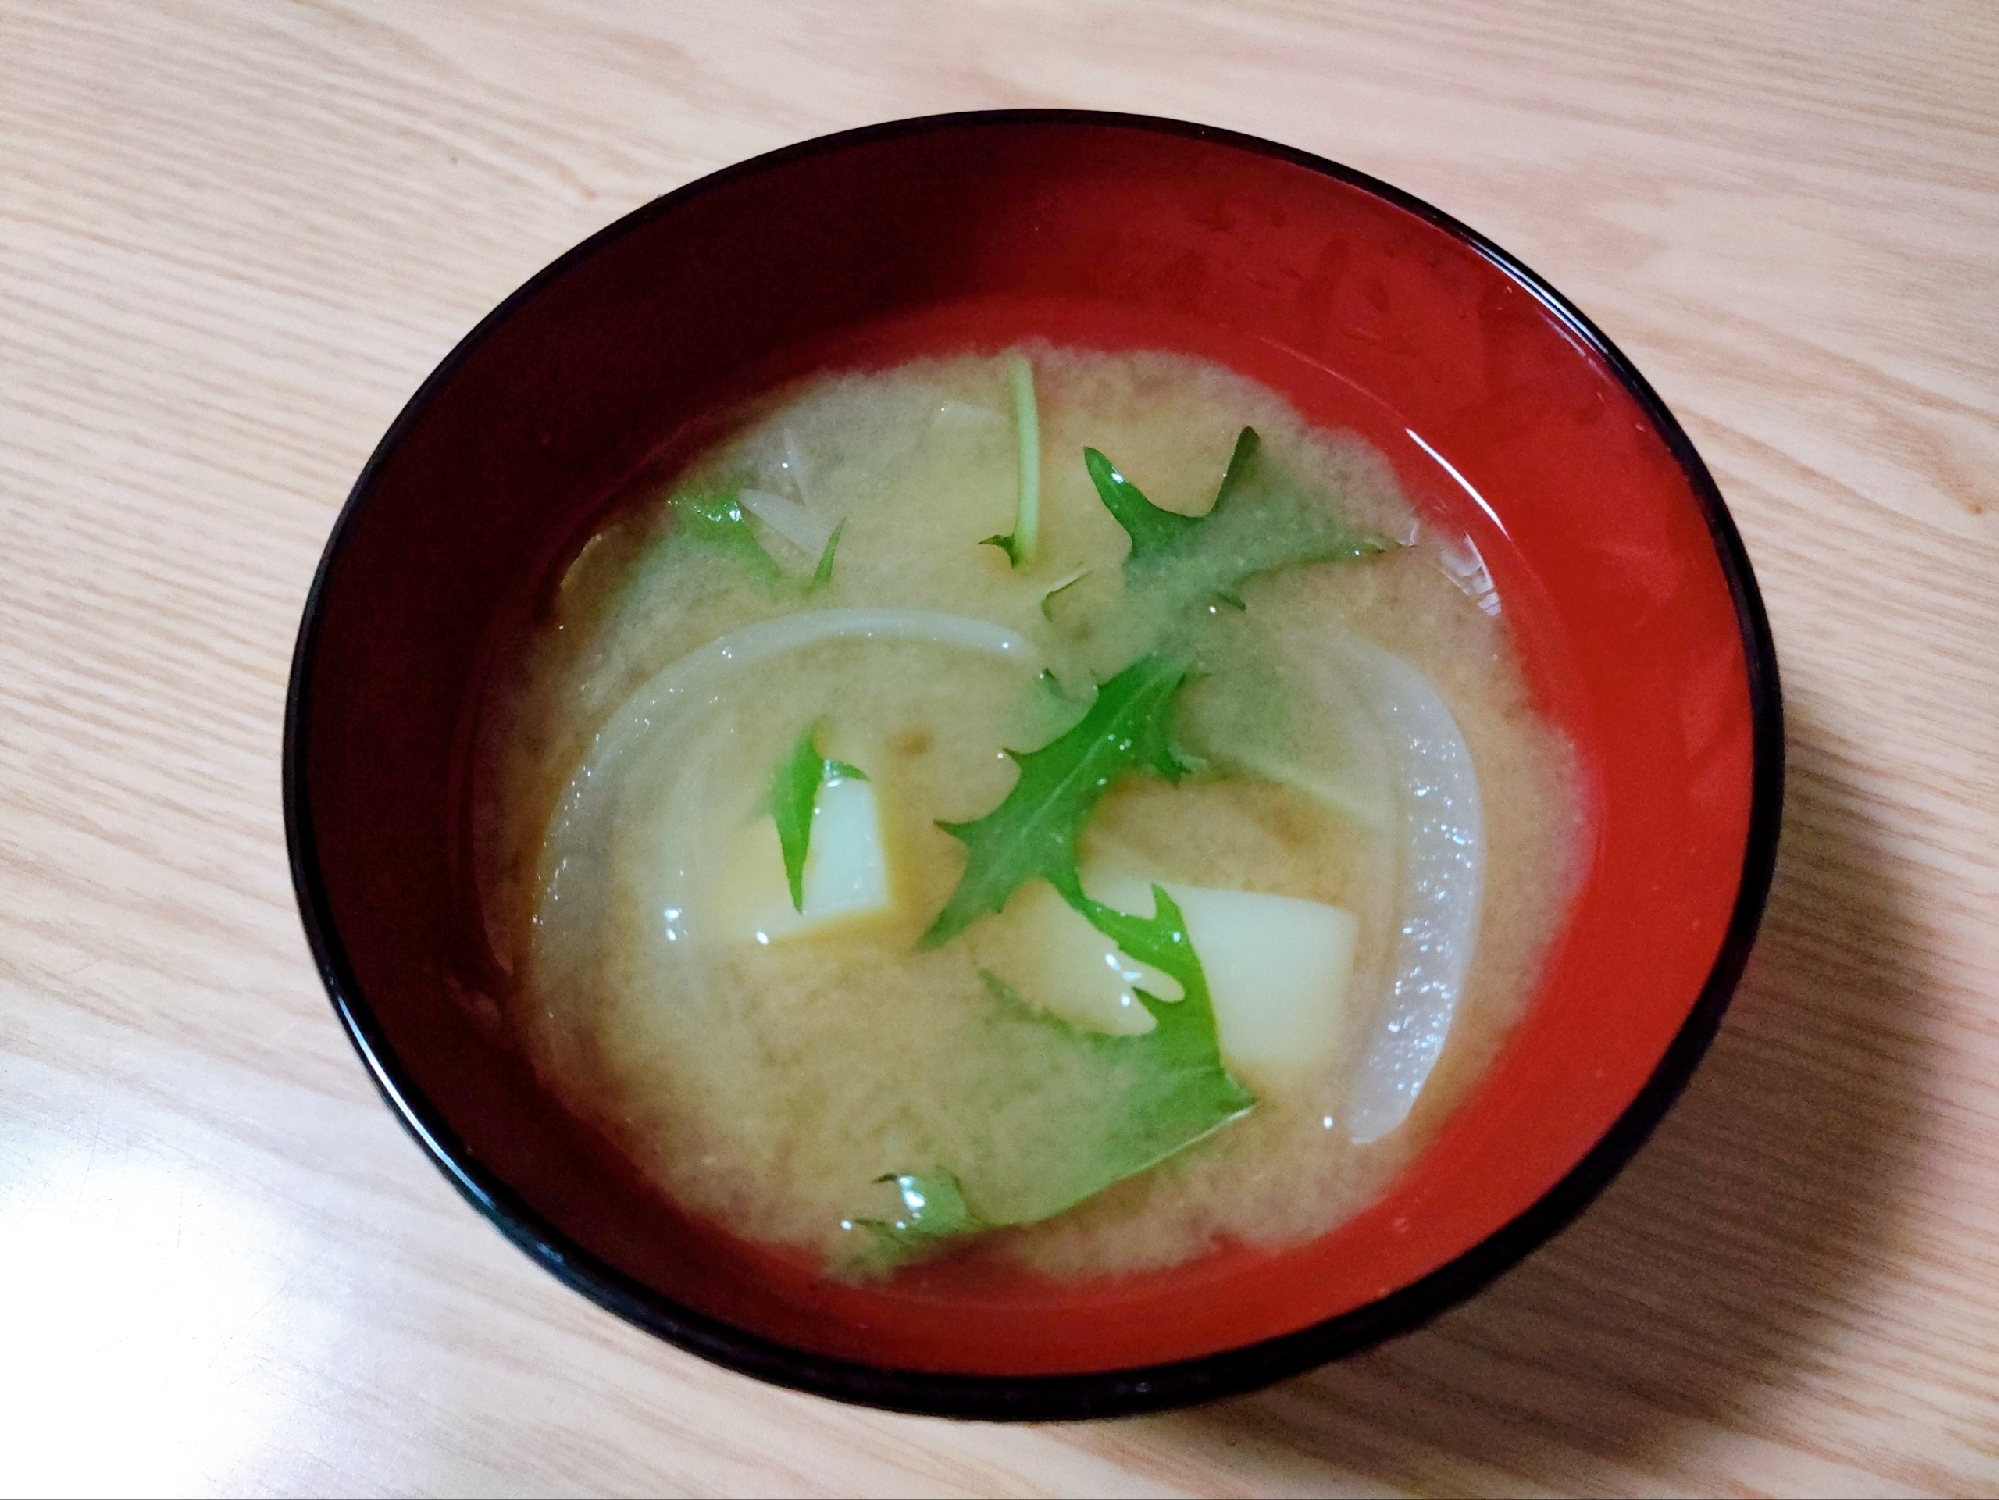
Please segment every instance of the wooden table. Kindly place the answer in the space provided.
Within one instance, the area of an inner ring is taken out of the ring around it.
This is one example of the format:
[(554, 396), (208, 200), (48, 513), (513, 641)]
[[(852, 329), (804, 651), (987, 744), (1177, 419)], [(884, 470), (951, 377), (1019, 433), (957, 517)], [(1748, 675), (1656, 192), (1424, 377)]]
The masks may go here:
[[(1999, 201), (1999, 13), (1988, 0), (1348, 3), (833, 4), (535, 0), (442, 4), (5, 2), (0, 29), (0, 1227), (0, 1491), (1446, 1492), (1991, 1493), (1999, 1489)], [(294, 627), (320, 547), (354, 473), (409, 392), (480, 314), (563, 248), (657, 193), (765, 148), (869, 120), (969, 107), (1044, 104), (1177, 113), (1293, 142), (1396, 182), (1485, 230), (1581, 302), (1652, 378), (1716, 470), (1760, 573), (1783, 659), (1791, 741), (1783, 856), (1757, 956), (1708, 1063), (1654, 1142), (1583, 1221), (1475, 1302), (1362, 1359), (1206, 1409), (1107, 1425), (1005, 1429), (895, 1418), (759, 1387), (632, 1331), (536, 1270), (463, 1205), (380, 1104), (328, 1009), (298, 933), (278, 807), (280, 717)]]

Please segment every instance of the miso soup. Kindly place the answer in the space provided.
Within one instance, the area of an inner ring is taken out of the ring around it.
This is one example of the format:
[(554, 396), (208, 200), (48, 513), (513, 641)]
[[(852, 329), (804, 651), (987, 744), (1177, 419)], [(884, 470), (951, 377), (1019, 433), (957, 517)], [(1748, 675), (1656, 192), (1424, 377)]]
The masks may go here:
[(1570, 748), (1530, 703), (1499, 599), (1457, 539), (1421, 526), (1384, 461), (1356, 439), (1310, 428), (1274, 393), (1188, 357), (1031, 348), (809, 380), (741, 412), (708, 451), (640, 482), (553, 579), (539, 632), (487, 695), (479, 760), (479, 865), (490, 940), (510, 979), (505, 1021), (550, 1091), (608, 1136), (676, 1203), (748, 1240), (817, 1250), (831, 1275), (872, 1276), (973, 1243), (1059, 1275), (1170, 1265), (1226, 1238), (1276, 1245), (1317, 1236), (1368, 1204), (1468, 1089), (1522, 1006), (1570, 890), (1577, 815)]

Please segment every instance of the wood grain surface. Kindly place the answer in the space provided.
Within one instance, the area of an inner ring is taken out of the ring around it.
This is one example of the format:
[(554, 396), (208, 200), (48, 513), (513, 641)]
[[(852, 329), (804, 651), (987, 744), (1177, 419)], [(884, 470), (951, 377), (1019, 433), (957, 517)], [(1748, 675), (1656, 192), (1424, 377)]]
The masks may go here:
[[(7, 2), (0, 9), (0, 1352), (0, 1490), (15, 1492), (1600, 1493), (1994, 1494), (1999, 1488), (1999, 15), (1991, 0), (1602, 0), (1307, 3), (513, 0), (476, 4)], [(323, 540), (355, 472), (407, 395), (476, 318), (559, 251), (654, 195), (751, 153), (866, 120), (1003, 104), (1090, 106), (1176, 114), (1279, 138), (1389, 179), (1485, 230), (1573, 296), (1644, 368), (1708, 457), (1746, 538), (1772, 613), (1788, 694), (1791, 780), (1780, 866), (1760, 946), (1710, 1060), (1649, 1148), (1578, 1225), (1474, 1302), (1367, 1356), (1213, 1408), (1112, 1424), (1011, 1429), (897, 1418), (767, 1389), (689, 1358), (603, 1314), (529, 1264), (463, 1204), (380, 1104), (330, 1013), (299, 935), (278, 801), (281, 710), (295, 622)]]

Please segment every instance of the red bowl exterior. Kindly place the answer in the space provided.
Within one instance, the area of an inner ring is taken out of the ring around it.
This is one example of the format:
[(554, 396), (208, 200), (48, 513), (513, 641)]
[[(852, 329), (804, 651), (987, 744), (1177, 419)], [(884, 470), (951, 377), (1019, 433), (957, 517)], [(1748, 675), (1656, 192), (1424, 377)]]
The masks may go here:
[[(1752, 941), (1774, 858), (1783, 768), (1775, 657), (1749, 565), (1715, 487), (1682, 431), (1632, 366), (1571, 304), (1494, 246), (1425, 204), (1343, 168), (1260, 141), (1171, 122), (1063, 112), (1008, 112), (896, 123), (811, 142), (719, 173), (630, 214), (535, 277), (465, 339), (410, 402), (365, 468), (330, 541), (302, 623), (289, 703), (284, 786), (294, 874), (307, 932), (337, 1010), (390, 1103), (473, 1204), (546, 1266), (614, 1311), (721, 1363), (827, 1395), (905, 1409), (989, 1417), (1090, 1415), (1176, 1404), (1262, 1383), (1412, 1326), (1475, 1289), (1564, 1224), (1624, 1162), (1677, 1094), (1714, 1031)], [(1165, 347), (1216, 359), (1277, 389), (1315, 422), (1360, 431), (1390, 457), (1419, 507), (1476, 539), (1495, 577), (1541, 706), (1578, 746), (1589, 825), (1582, 883), (1527, 1012), (1474, 1090), (1377, 1205), (1318, 1241), (1280, 1253), (1229, 1245), (1172, 1271), (1063, 1284), (967, 1259), (918, 1268), (879, 1286), (844, 1286), (680, 1216), (547, 1098), (463, 1002), (492, 980), (465, 874), (465, 755), (471, 696), (504, 625), (635, 465), (704, 414), (789, 373), (1009, 343), (1027, 336), (1099, 348)]]

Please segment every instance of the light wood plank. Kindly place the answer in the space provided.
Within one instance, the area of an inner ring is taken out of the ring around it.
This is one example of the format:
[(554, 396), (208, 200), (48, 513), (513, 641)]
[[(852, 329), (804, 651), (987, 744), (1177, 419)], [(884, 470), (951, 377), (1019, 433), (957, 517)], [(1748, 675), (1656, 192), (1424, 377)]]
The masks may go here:
[[(6, 3), (0, 10), (0, 1261), (9, 1357), (0, 1380), (0, 1490), (1062, 1493), (1989, 1493), (1999, 1486), (1999, 356), (1999, 14), (1984, 0), (1691, 3), (1030, 3), (660, 6), (637, 0), (501, 0), (484, 5)], [(1762, 944), (1713, 1056), (1649, 1149), (1578, 1226), (1474, 1303), (1379, 1351), (1250, 1398), (1123, 1424), (1009, 1430), (855, 1412), (725, 1375), (617, 1324), (536, 1271), (463, 1207), (377, 1103), (329, 1013), (296, 930), (277, 801), (281, 700), (299, 605), (345, 487), (403, 400), (467, 326), (549, 258), (634, 205), (728, 162), (811, 134), (892, 116), (1024, 103), (1119, 108), (1200, 118), (1314, 149), (1403, 185), (1485, 230), (1574, 296), (1634, 357), (1690, 428), (1724, 487), (1762, 576), (1783, 658), (1793, 741), (1784, 853)]]

